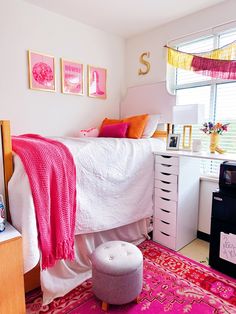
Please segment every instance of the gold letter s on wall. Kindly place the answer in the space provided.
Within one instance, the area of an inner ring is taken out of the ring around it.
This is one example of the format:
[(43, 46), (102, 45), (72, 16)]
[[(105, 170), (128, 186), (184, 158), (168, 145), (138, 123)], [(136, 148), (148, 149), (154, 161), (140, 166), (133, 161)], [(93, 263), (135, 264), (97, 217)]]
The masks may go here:
[(150, 63), (144, 59), (145, 55), (148, 59), (150, 56), (150, 52), (146, 52), (142, 53), (139, 60), (140, 60), (140, 64), (141, 62), (144, 66), (145, 64), (146, 69), (145, 70), (139, 69), (138, 73), (139, 75), (143, 75), (147, 74), (150, 70)]

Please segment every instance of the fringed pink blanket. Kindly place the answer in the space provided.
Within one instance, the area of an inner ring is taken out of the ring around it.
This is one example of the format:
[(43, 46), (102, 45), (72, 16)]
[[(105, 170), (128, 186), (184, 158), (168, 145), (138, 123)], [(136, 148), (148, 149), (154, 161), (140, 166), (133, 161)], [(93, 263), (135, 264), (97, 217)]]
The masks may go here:
[(74, 257), (74, 237), (76, 206), (76, 172), (73, 158), (66, 146), (59, 142), (33, 134), (28, 134), (19, 136), (13, 136), (12, 139), (13, 150), (21, 159), (29, 179), (35, 208), (38, 231), (38, 241), (41, 254), (42, 270), (54, 265), (56, 261), (60, 259), (68, 259), (72, 260)]

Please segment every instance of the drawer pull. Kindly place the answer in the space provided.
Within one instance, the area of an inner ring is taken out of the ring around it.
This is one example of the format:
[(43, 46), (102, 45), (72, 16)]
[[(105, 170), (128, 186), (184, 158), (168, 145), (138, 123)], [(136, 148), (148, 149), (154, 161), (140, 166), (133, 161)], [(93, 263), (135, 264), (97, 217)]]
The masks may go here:
[(173, 165), (160, 164), (164, 167), (171, 167)]
[(168, 235), (168, 234), (161, 231), (160, 231), (162, 234), (169, 237), (171, 235)]
[(170, 211), (160, 208), (160, 210), (166, 212), (166, 213), (170, 213)]
[(172, 157), (172, 156), (161, 155), (161, 157), (166, 158), (168, 159)]
[(169, 184), (171, 183), (166, 181), (160, 180), (160, 181), (165, 184)]
[(169, 225), (171, 224), (165, 221), (161, 220), (160, 221), (165, 224)]
[(162, 199), (166, 201), (170, 201), (170, 199), (162, 197), (159, 197)]
[(162, 190), (164, 192), (170, 193), (168, 192), (171, 192), (165, 189), (159, 189)]
[(155, 179), (159, 180), (161, 182), (165, 182), (161, 184), (164, 184), (168, 183), (172, 184), (170, 183), (177, 185), (178, 181), (178, 176), (175, 174), (168, 173), (164, 171), (158, 171), (157, 170)]

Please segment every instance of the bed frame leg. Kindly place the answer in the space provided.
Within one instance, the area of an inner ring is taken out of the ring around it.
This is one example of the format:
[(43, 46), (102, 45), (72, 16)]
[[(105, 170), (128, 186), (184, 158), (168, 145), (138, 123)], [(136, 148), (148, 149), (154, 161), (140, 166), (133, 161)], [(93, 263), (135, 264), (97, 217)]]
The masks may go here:
[(107, 312), (109, 304), (103, 301), (102, 304), (102, 310), (106, 312)]

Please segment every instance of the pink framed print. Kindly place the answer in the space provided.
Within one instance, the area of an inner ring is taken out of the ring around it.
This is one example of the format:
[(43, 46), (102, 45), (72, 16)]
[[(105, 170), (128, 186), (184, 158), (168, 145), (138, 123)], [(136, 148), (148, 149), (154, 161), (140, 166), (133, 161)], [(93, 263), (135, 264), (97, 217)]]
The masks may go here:
[(77, 62), (61, 59), (61, 77), (62, 89), (62, 93), (68, 94), (83, 95), (83, 76), (84, 78), (83, 71), (83, 64)]
[(38, 90), (49, 91), (55, 92), (56, 89), (55, 84), (55, 59), (53, 56), (47, 55), (44, 54), (31, 51), (28, 51), (29, 76), (29, 85), (30, 89)]
[(88, 96), (97, 98), (106, 99), (107, 96), (106, 87), (107, 72), (106, 69), (102, 68), (100, 68), (88, 65), (88, 70), (87, 68), (88, 74)]

